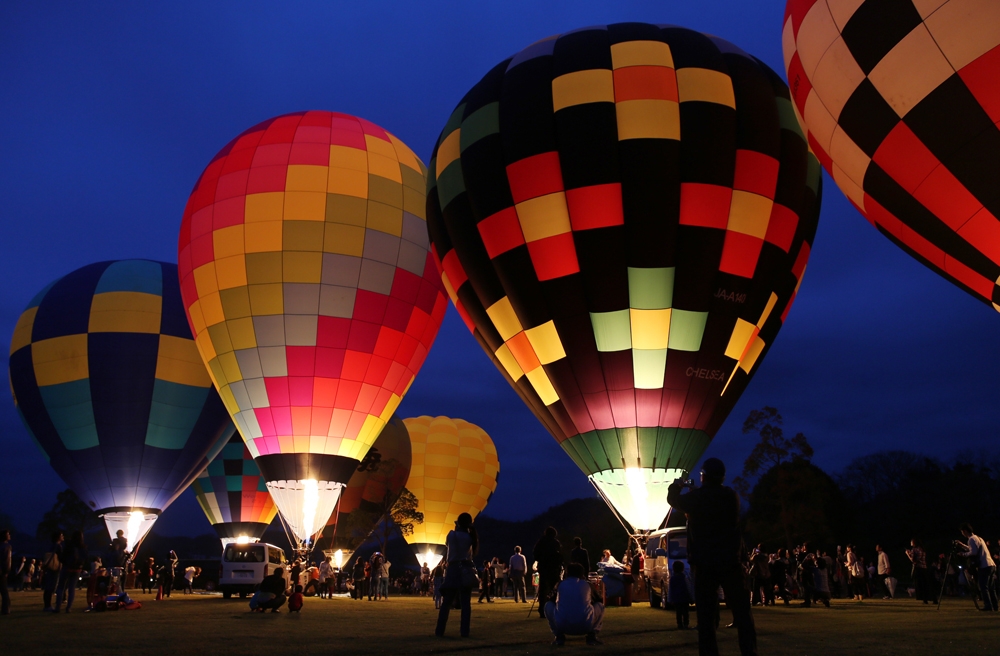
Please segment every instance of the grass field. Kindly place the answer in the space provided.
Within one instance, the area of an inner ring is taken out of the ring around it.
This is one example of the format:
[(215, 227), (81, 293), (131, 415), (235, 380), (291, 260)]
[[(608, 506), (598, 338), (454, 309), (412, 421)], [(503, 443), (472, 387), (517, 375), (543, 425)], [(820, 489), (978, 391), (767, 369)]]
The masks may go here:
[[(472, 637), (458, 638), (458, 614), (454, 611), (444, 640), (432, 636), (436, 613), (430, 598), (396, 597), (384, 602), (307, 598), (302, 614), (249, 613), (246, 600), (224, 600), (219, 596), (177, 594), (165, 602), (155, 602), (150, 595), (134, 594), (144, 605), (141, 610), (98, 613), (49, 614), (41, 612), (41, 593), (13, 593), (12, 615), (0, 618), (0, 654), (22, 655), (55, 653), (142, 656), (148, 654), (236, 653), (267, 654), (414, 654), (418, 653), (531, 654), (592, 652), (625, 653), (697, 654), (697, 631), (676, 631), (673, 612), (652, 609), (646, 604), (606, 610), (602, 647), (585, 647), (582, 638), (570, 638), (562, 649), (553, 648), (546, 621), (527, 617), (527, 606), (506, 599), (493, 604), (473, 604)], [(760, 655), (783, 654), (828, 656), (840, 654), (955, 654), (996, 653), (1000, 646), (1000, 614), (977, 612), (969, 600), (946, 599), (940, 611), (907, 599), (890, 601), (834, 602), (832, 609), (775, 606), (754, 610)], [(720, 629), (721, 654), (738, 654), (735, 629)], [(723, 625), (729, 621), (730, 613), (723, 611)]]

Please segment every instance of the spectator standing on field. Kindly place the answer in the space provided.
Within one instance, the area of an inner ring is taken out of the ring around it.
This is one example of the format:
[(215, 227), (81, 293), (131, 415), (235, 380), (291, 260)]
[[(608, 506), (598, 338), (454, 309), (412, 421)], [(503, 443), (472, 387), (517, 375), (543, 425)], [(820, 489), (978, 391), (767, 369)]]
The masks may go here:
[(515, 546), (514, 553), (511, 557), (508, 564), (508, 574), (511, 579), (512, 585), (514, 592), (514, 600), (517, 604), (519, 595), (521, 603), (526, 603), (525, 584), (525, 577), (527, 570), (527, 563), (520, 546)]
[(982, 538), (974, 534), (971, 524), (963, 523), (960, 528), (961, 533), (967, 540), (967, 545), (961, 555), (971, 558), (978, 566), (978, 581), (985, 611), (994, 611), (998, 609), (998, 602), (995, 584), (996, 565), (988, 550), (986, 543)]
[(678, 629), (685, 630), (689, 628), (689, 606), (692, 600), (691, 591), (691, 580), (685, 568), (684, 562), (680, 560), (674, 560), (668, 586), (667, 601), (675, 607)]
[(361, 561), (360, 557), (355, 563), (352, 575), (354, 586), (353, 598), (360, 601), (366, 593), (365, 586), (365, 581), (366, 563)]
[(830, 607), (831, 594), (829, 576), (828, 562), (821, 557), (815, 559), (815, 566), (814, 577), (815, 581), (814, 588), (814, 600), (821, 602), (828, 608)]
[(744, 583), (745, 571), (741, 563), (742, 542), (738, 526), (740, 506), (739, 495), (731, 488), (723, 485), (725, 474), (725, 465), (717, 458), (708, 458), (703, 465), (701, 475), (702, 486), (683, 495), (684, 479), (678, 478), (668, 488), (668, 504), (687, 515), (688, 554), (695, 583), (695, 598), (698, 621), (699, 653), (703, 656), (718, 656), (716, 624), (718, 614), (718, 587), (723, 588), (727, 605), (732, 610), (734, 623), (738, 631), (741, 656), (756, 656), (756, 635), (749, 595)]
[(168, 554), (167, 562), (164, 567), (163, 583), (164, 593), (164, 597), (170, 597), (174, 584), (177, 563), (179, 562), (176, 553), (171, 549)]
[(495, 588), (493, 596), (503, 598), (505, 595), (505, 570), (503, 565), (497, 557), (494, 557), (490, 563), (490, 567), (492, 568), (493, 578)]
[(63, 597), (64, 590), (67, 595), (66, 613), (70, 612), (75, 598), (75, 594), (81, 571), (86, 567), (88, 555), (83, 531), (76, 531), (71, 536), (69, 543), (63, 551), (63, 564), (56, 592), (55, 611), (58, 613)]
[(588, 550), (583, 547), (581, 538), (576, 536), (573, 540), (574, 546), (570, 555), (570, 562), (580, 563), (584, 567), (585, 576), (592, 571)]
[(392, 563), (383, 555), (379, 568), (379, 593), (382, 600), (388, 600), (389, 580), (389, 571)]
[(539, 617), (544, 618), (544, 605), (559, 579), (562, 563), (561, 545), (557, 538), (557, 530), (549, 525), (545, 530), (542, 536), (533, 548), (533, 559), (536, 563), (539, 576), (539, 580), (537, 593)]
[(929, 590), (930, 584), (929, 584), (926, 554), (919, 540), (915, 539), (911, 539), (911, 548), (905, 551), (912, 564), (912, 579), (914, 583), (916, 599), (926, 604), (930, 603), (931, 597)]
[(431, 571), (427, 563), (423, 561), (420, 572), (420, 596), (427, 596), (430, 589), (431, 577)]
[(62, 532), (57, 530), (52, 533), (52, 543), (49, 551), (45, 555), (42, 561), (43, 572), (42, 576), (43, 602), (44, 606), (43, 611), (48, 612), (55, 612), (52, 602), (53, 595), (57, 587), (62, 564), (64, 536)]
[(884, 550), (881, 545), (876, 545), (877, 557), (877, 576), (882, 585), (885, 590), (885, 596), (882, 598), (887, 600), (892, 599), (893, 595), (888, 584), (888, 580), (891, 575), (891, 569), (888, 555)]
[(327, 557), (320, 563), (319, 570), (319, 596), (322, 598), (332, 598), (332, 594), (336, 586), (336, 580), (334, 577), (334, 569), (332, 565), (332, 557)]
[(10, 599), (7, 585), (12, 567), (12, 550), (10, 542), (10, 532), (6, 529), (0, 529), (0, 615), (8, 615), (10, 612)]
[(443, 600), (440, 606), (435, 633), (436, 637), (443, 637), (450, 611), (456, 599), (460, 601), (461, 615), (460, 636), (469, 637), (471, 620), (471, 598), (475, 569), (473, 558), (479, 548), (479, 539), (469, 513), (461, 513), (455, 523), (455, 529), (449, 532), (446, 538), (447, 554), (445, 558), (446, 566), (444, 581), (442, 585)]
[(483, 564), (482, 572), (480, 580), (480, 596), (477, 603), (483, 603), (484, 597), (488, 603), (493, 603), (492, 594), (494, 587), (493, 571), (489, 560), (485, 560)]

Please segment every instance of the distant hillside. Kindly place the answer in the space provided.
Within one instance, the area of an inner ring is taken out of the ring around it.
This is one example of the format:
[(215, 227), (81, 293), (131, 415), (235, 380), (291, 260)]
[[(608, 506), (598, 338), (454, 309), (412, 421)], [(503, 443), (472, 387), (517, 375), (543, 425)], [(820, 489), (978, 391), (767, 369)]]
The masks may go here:
[(574, 537), (580, 537), (591, 555), (591, 560), (595, 563), (603, 549), (608, 548), (617, 558), (621, 558), (627, 546), (628, 537), (625, 530), (602, 499), (595, 498), (571, 500), (551, 508), (533, 518), (518, 522), (495, 519), (485, 515), (478, 518), (475, 523), (480, 537), (480, 558), (497, 556), (504, 560), (511, 556), (514, 545), (520, 545), (529, 559), (534, 545), (548, 526), (556, 528), (565, 556), (569, 555)]

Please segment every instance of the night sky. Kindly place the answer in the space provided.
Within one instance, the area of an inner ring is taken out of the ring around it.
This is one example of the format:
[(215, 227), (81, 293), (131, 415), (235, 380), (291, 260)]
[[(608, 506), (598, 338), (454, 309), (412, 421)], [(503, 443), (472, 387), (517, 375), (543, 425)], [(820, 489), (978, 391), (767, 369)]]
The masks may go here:
[[(460, 98), (491, 66), (540, 38), (588, 25), (628, 21), (671, 23), (718, 35), (755, 55), (783, 75), (780, 33), (784, 4), (781, 0), (725, 0), (629, 2), (285, 2), (57, 3), (5, 2), (0, 5), (0, 334), (4, 369), (13, 327), (29, 299), (47, 283), (83, 265), (106, 259), (139, 258), (176, 261), (178, 230), (186, 199), (206, 163), (237, 133), (271, 116), (308, 109), (336, 110), (367, 118), (399, 136), (426, 162), (440, 130)], [(720, 456), (734, 474), (754, 444), (740, 429), (749, 410), (771, 404), (784, 414), (787, 432), (805, 432), (816, 451), (814, 463), (836, 473), (854, 457), (885, 449), (907, 449), (949, 459), (963, 450), (996, 448), (1000, 317), (899, 250), (864, 221), (825, 174), (825, 198), (813, 252), (798, 298), (773, 348), (705, 456)], [(505, 519), (525, 518), (569, 498), (594, 494), (587, 480), (506, 384), (451, 308), (427, 361), (399, 409), (399, 415), (442, 414), (474, 421), (494, 437), (501, 463), (500, 484), (486, 512)], [(12, 515), (18, 528), (30, 532), (64, 485), (32, 443), (9, 401), (0, 401), (0, 511)], [(165, 512), (157, 527), (162, 533), (194, 535), (211, 531), (190, 490)]]

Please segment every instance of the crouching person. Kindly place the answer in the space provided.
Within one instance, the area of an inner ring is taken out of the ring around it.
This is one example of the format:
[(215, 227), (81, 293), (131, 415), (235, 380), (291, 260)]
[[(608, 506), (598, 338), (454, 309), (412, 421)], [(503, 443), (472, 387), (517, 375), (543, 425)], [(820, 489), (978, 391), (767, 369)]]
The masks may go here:
[(250, 601), (251, 610), (257, 612), (263, 612), (269, 608), (273, 614), (279, 612), (279, 608), (286, 603), (286, 585), (283, 568), (277, 568), (273, 574), (264, 578)]
[(585, 576), (583, 566), (578, 563), (573, 563), (567, 566), (565, 576), (555, 589), (555, 601), (550, 601), (545, 604), (545, 616), (548, 620), (552, 632), (555, 636), (554, 645), (564, 645), (566, 635), (586, 635), (587, 644), (592, 645), (602, 644), (596, 635), (601, 631), (604, 609), (604, 605), (595, 595)]

